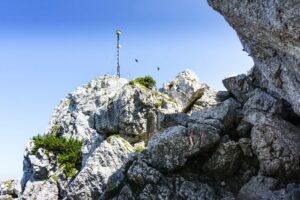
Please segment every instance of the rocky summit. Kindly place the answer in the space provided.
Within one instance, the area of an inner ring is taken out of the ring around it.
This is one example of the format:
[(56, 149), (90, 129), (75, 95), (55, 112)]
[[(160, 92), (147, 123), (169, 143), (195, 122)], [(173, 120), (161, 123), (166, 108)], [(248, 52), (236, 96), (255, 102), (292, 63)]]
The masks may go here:
[(0, 199), (27, 199), (46, 200), (65, 199), (84, 200), (88, 199), (141, 200), (161, 199), (216, 200), (300, 200), (300, 194), (300, 53), (300, 3), (292, 0), (281, 1), (277, 0), (256, 1), (248, 0), (243, 1), (233, 0), (208, 0), (209, 5), (222, 14), (229, 23), (237, 32), (245, 49), (254, 60), (255, 65), (248, 73), (224, 79), (223, 83), (227, 91), (216, 91), (200, 81), (194, 73), (188, 70), (179, 73), (174, 80), (166, 82), (161, 89), (152, 89), (140, 83), (113, 76), (106, 76), (95, 79), (66, 96), (54, 111), (50, 124), (44, 135), (35, 136), (27, 145), (24, 155), (24, 172), (21, 181), (11, 180), (0, 183)]

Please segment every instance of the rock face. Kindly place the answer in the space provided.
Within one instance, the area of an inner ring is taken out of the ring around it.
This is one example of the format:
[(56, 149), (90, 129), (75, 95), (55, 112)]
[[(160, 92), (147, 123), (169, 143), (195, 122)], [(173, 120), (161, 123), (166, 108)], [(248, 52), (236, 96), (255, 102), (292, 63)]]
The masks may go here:
[(218, 101), (217, 92), (212, 89), (205, 84), (201, 83), (197, 75), (190, 70), (185, 70), (177, 75), (173, 81), (169, 81), (164, 84), (161, 90), (164, 93), (177, 100), (177, 102), (182, 106), (182, 110), (188, 107), (191, 102), (193, 105), (189, 111), (192, 109), (195, 110), (206, 108), (210, 106), (215, 105)]
[(268, 90), (277, 92), (282, 98), (286, 100), (292, 105), (295, 112), (300, 114), (300, 93), (299, 89), (300, 81), (300, 40), (299, 36), (300, 32), (300, 9), (299, 2), (290, 0), (284, 1), (274, 0), (262, 1), (258, 1), (218, 0), (208, 0), (208, 3), (215, 9), (222, 14), (229, 23), (237, 32), (245, 49), (253, 59), (257, 68), (264, 77), (268, 85)]
[(21, 192), (21, 186), (19, 181), (15, 180), (8, 180), (0, 183), (0, 199), (10, 199), (19, 197)]

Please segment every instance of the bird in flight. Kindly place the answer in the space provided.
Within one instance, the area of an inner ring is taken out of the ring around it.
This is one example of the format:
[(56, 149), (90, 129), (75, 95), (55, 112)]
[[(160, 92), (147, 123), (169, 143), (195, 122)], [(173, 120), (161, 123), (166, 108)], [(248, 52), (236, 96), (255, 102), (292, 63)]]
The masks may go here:
[(138, 63), (140, 61), (137, 59), (135, 59), (135, 62)]
[(160, 67), (157, 67), (157, 71), (161, 70), (160, 69)]

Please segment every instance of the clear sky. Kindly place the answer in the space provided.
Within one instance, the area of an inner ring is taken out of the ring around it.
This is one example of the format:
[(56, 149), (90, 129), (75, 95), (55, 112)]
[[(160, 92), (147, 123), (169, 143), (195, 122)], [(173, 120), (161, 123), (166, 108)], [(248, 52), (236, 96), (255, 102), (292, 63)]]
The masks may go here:
[[(218, 89), (223, 89), (221, 81), (226, 76), (243, 73), (252, 67), (253, 63), (249, 56), (244, 52), (236, 34), (220, 15), (209, 7), (205, 0), (59, 0), (0, 0), (0, 156), (0, 180), (11, 178), (21, 178), (24, 147), (31, 137), (44, 131), (48, 124), (53, 109), (65, 95), (94, 78), (107, 73), (116, 73), (115, 31), (118, 27), (122, 30), (121, 43), (121, 72), (124, 77), (132, 78), (150, 74), (157, 80), (160, 86), (164, 81), (173, 79), (177, 73), (184, 69), (189, 68), (198, 74), (201, 80)], [(134, 58), (139, 58), (140, 63), (135, 63)], [(162, 69), (158, 72), (155, 70), (158, 66)]]

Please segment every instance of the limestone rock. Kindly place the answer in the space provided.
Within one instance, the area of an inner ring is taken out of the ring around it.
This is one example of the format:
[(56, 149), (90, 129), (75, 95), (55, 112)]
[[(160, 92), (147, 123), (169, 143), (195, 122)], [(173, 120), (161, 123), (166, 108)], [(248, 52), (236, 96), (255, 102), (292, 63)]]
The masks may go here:
[(146, 163), (141, 161), (139, 162), (135, 161), (131, 166), (128, 171), (127, 174), (128, 179), (138, 185), (145, 185), (146, 183), (150, 183), (155, 184), (159, 181), (162, 175), (161, 173), (153, 168), (149, 167)]
[[(199, 81), (199, 79), (196, 74), (195, 74), (190, 70), (186, 70), (182, 72), (181, 72), (176, 76), (175, 80), (167, 82), (163, 85), (162, 92), (166, 93), (168, 95), (176, 100), (182, 107), (182, 108), (186, 108), (192, 100), (193, 102), (194, 108), (193, 106), (193, 111), (205, 108), (214, 105), (218, 102), (217, 99), (217, 92), (215, 91), (211, 88), (204, 84)], [(203, 88), (204, 92), (197, 96), (194, 95), (198, 90)]]
[(241, 154), (242, 153), (239, 146), (236, 142), (232, 141), (227, 141), (229, 142), (221, 143), (217, 149), (209, 159), (203, 166), (204, 171), (215, 176), (220, 177), (232, 176), (236, 171), (238, 169), (240, 160)]
[(93, 152), (89, 158), (86, 163), (76, 177), (71, 181), (67, 187), (67, 193), (66, 195), (68, 199), (95, 199), (99, 198), (104, 191), (104, 187), (108, 181), (109, 177), (113, 174), (127, 162), (130, 153), (134, 151), (133, 147), (125, 140), (117, 136), (111, 136), (106, 140), (99, 143), (97, 148)]
[(249, 93), (254, 89), (253, 85), (252, 84), (252, 80), (247, 76), (243, 74), (234, 77), (230, 77), (223, 80), (223, 83), (225, 87), (239, 102), (244, 103), (248, 98)]
[(57, 184), (57, 182), (51, 179), (43, 181), (29, 181), (26, 183), (26, 187), (22, 194), (21, 198), (22, 200), (26, 200), (30, 199), (33, 200), (37, 199), (54, 200), (58, 200), (59, 198), (59, 190)]
[(149, 153), (151, 162), (152, 165), (166, 171), (171, 171), (179, 168), (183, 166), (186, 162), (188, 157), (197, 154), (214, 147), (219, 142), (220, 138), (219, 134), (217, 129), (209, 125), (203, 124), (195, 124), (187, 128), (180, 126), (171, 127), (160, 133), (156, 135), (149, 141), (148, 148)]
[[(15, 180), (7, 180), (0, 183), (0, 198), (1, 200), (1, 196), (6, 196), (13, 198), (18, 198), (20, 196), (21, 192), (21, 186), (19, 181)], [(2, 198), (6, 199), (4, 197)]]
[(285, 121), (278, 118), (269, 118), (262, 120), (259, 125), (254, 126), (251, 133), (252, 148), (257, 156), (260, 163), (260, 169), (263, 173), (267, 175), (271, 175), (283, 178), (288, 178), (295, 179), (299, 178), (300, 170), (300, 134), (300, 129), (289, 123)]
[(202, 121), (206, 119), (215, 119), (220, 121), (224, 126), (226, 130), (229, 130), (236, 127), (237, 126), (241, 118), (241, 114), (239, 110), (241, 107), (240, 103), (239, 103), (232, 98), (231, 98), (227, 100), (214, 106), (192, 113), (191, 118), (192, 119), (198, 121)]
[(300, 72), (299, 68), (300, 58), (300, 45), (299, 41), (300, 27), (299, 21), (300, 19), (300, 9), (299, 2), (291, 0), (283, 1), (274, 0), (264, 1), (252, 1), (208, 0), (208, 3), (216, 10), (222, 14), (229, 23), (237, 32), (245, 49), (253, 58), (255, 65), (261, 72), (268, 84), (268, 90), (277, 92), (281, 97), (289, 102), (293, 107), (296, 113), (300, 114), (300, 93), (299, 89), (300, 85)]

